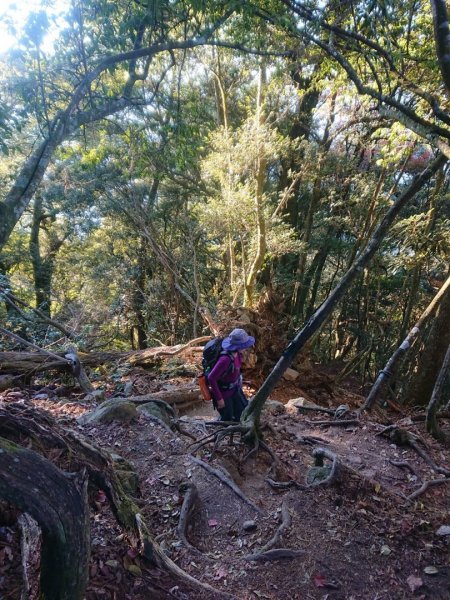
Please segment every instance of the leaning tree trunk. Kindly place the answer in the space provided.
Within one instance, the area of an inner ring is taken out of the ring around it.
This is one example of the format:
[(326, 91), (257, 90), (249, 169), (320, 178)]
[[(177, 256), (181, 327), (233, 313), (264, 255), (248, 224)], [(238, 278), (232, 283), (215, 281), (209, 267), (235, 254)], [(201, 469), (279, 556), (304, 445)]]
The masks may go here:
[(88, 576), (88, 565), (90, 552), (89, 539), (89, 513), (87, 501), (87, 480), (85, 472), (75, 477), (67, 475), (37, 453), (0, 438), (0, 498), (32, 516), (38, 523), (42, 531), (42, 547), (40, 581), (40, 599), (45, 600), (79, 600), (84, 597)]
[(440, 154), (435, 161), (417, 177), (393, 204), (383, 218), (374, 232), (365, 249), (339, 282), (327, 299), (314, 313), (303, 328), (299, 331), (287, 348), (242, 415), (241, 421), (249, 427), (249, 437), (259, 433), (259, 422), (263, 406), (270, 393), (281, 378), (283, 374), (292, 363), (295, 357), (305, 344), (326, 320), (336, 305), (342, 298), (354, 280), (368, 263), (380, 246), (389, 229), (400, 211), (445, 163), (447, 159)]
[(365, 402), (360, 411), (366, 410), (370, 411), (384, 387), (387, 380), (395, 374), (396, 367), (401, 359), (411, 347), (414, 341), (417, 337), (422, 327), (438, 305), (440, 301), (450, 288), (450, 277), (449, 277), (415, 324), (399, 347), (395, 351), (379, 374)]
[(427, 409), (426, 418), (426, 425), (427, 431), (431, 433), (436, 439), (449, 445), (450, 443), (450, 436), (440, 428), (437, 419), (437, 413), (439, 406), (442, 389), (449, 372), (450, 364), (450, 345), (449, 345), (437, 379), (433, 391), (430, 402)]
[(418, 404), (423, 406), (428, 404), (430, 400), (436, 380), (448, 346), (450, 345), (450, 287), (447, 287), (440, 304), (439, 308), (422, 352), (416, 372), (409, 385), (405, 400), (411, 405)]

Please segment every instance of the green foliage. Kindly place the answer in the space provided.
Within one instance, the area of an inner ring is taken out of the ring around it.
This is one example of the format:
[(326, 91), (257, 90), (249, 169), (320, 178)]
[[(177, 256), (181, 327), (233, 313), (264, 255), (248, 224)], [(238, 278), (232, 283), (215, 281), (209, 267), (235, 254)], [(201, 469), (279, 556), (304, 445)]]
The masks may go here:
[[(448, 105), (434, 53), (430, 10), (425, 5), (398, 2), (294, 3), (289, 10), (284, 2), (265, 0), (254, 5), (235, 1), (211, 2), (206, 0), (138, 2), (99, 0), (76, 3), (57, 22), (50, 6), (30, 15), (16, 48), (0, 59), (0, 191), (5, 198), (25, 160), (49, 133), (50, 122), (67, 108), (79, 83), (100, 61), (136, 47), (195, 38), (229, 10), (234, 12), (214, 35), (214, 42), (234, 44), (237, 48), (205, 47), (113, 63), (92, 81), (75, 105), (83, 116), (101, 113), (111, 103), (127, 95), (129, 106), (119, 113), (85, 121), (60, 144), (32, 203), (28, 206), (0, 258), (1, 267), (16, 294), (33, 306), (36, 286), (30, 243), (34, 219), (39, 208), (39, 259), (52, 267), (51, 296), (52, 316), (74, 328), (87, 347), (128, 348), (138, 329), (146, 344), (175, 343), (200, 333), (203, 325), (189, 300), (214, 310), (223, 303), (242, 300), (244, 283), (261, 245), (261, 221), (266, 245), (255, 283), (257, 301), (268, 287), (282, 295), (293, 328), (301, 325), (322, 302), (362, 250), (388, 207), (433, 156), (433, 132), (427, 139), (378, 113), (386, 98), (401, 102), (420, 119), (448, 127), (439, 115), (433, 115), (433, 100), (445, 110)], [(344, 302), (317, 337), (314, 348), (319, 358), (349, 360), (366, 353), (359, 372), (371, 379), (398, 340), (398, 335), (431, 299), (434, 279), (443, 276), (448, 266), (450, 214), (446, 171), (407, 207), (385, 241), (372, 267), (358, 278)], [(38, 326), (31, 314), (26, 323), (2, 304), (0, 316), (10, 327), (40, 342), (53, 340), (54, 332)], [(267, 72), (262, 104), (258, 104), (257, 73), (262, 65)], [(361, 95), (349, 78), (351, 68), (369, 93)], [(282, 57), (253, 55), (242, 48), (287, 54)], [(323, 50), (328, 45), (344, 59), (340, 62)], [(331, 26), (349, 30), (345, 38), (330, 30)], [(48, 44), (48, 32), (55, 36), (53, 51)], [(133, 75), (138, 78), (133, 88), (126, 87)], [(411, 282), (420, 281), (415, 292)]]

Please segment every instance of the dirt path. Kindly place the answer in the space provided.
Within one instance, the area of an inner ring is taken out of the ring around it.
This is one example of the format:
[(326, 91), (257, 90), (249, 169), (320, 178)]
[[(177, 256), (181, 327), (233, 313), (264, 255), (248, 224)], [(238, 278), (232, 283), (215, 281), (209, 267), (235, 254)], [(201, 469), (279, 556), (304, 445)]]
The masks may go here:
[[(144, 501), (143, 512), (154, 532), (173, 560), (193, 576), (220, 589), (230, 591), (241, 600), (260, 599), (371, 599), (450, 598), (450, 566), (446, 540), (436, 535), (438, 527), (448, 522), (448, 487), (435, 487), (414, 505), (405, 505), (404, 498), (417, 488), (420, 481), (434, 477), (428, 466), (410, 449), (404, 450), (375, 435), (381, 428), (375, 424), (347, 428), (315, 426), (312, 419), (298, 415), (285, 414), (268, 416), (275, 430), (266, 440), (279, 458), (278, 478), (285, 481), (291, 479), (304, 483), (307, 470), (313, 464), (310, 445), (300, 442), (308, 436), (321, 438), (324, 446), (336, 454), (351, 470), (338, 485), (307, 490), (274, 491), (265, 481), (271, 462), (267, 454), (261, 453), (243, 465), (241, 460), (246, 448), (224, 444), (212, 462), (208, 448), (197, 456), (215, 468), (225, 469), (243, 493), (260, 511), (255, 510), (213, 475), (192, 461), (188, 452), (190, 440), (170, 434), (144, 420), (131, 428), (116, 427), (114, 436), (125, 456), (135, 464), (141, 476), (141, 490)], [(193, 552), (182, 545), (176, 531), (180, 508), (179, 483), (186, 480), (193, 482), (198, 490), (200, 502), (188, 533), (189, 541), (200, 552)], [(281, 522), (281, 510), (283, 503), (288, 508), (291, 524), (279, 541), (279, 547), (304, 552), (293, 558), (258, 562), (246, 561), (246, 556), (259, 552), (275, 534)], [(188, 418), (210, 418), (216, 416), (209, 405), (203, 405)], [(416, 471), (417, 478), (392, 464), (391, 460), (408, 461)], [(184, 420), (183, 425), (199, 438), (205, 434), (196, 422)], [(198, 592), (184, 589), (180, 597), (193, 599), (209, 597)], [(445, 458), (440, 449), (429, 440), (435, 458)], [(244, 523), (254, 521), (254, 527), (247, 530)]]
[[(210, 445), (195, 454), (204, 464), (227, 473), (241, 492), (241, 496), (191, 457), (192, 439), (163, 428), (143, 416), (129, 425), (118, 424), (85, 426), (82, 432), (98, 444), (122, 455), (133, 463), (139, 476), (139, 495), (136, 499), (152, 533), (172, 560), (195, 578), (220, 590), (230, 592), (240, 600), (410, 600), (448, 600), (450, 596), (449, 536), (438, 535), (439, 528), (450, 525), (449, 484), (432, 487), (414, 503), (405, 503), (405, 499), (425, 481), (436, 477), (431, 468), (410, 448), (399, 447), (377, 434), (383, 426), (368, 421), (360, 426), (334, 427), (319, 425), (323, 415), (280, 412), (267, 410), (263, 418), (272, 427), (264, 440), (280, 459), (275, 476), (279, 481), (295, 480), (303, 485), (309, 468), (313, 465), (312, 451), (318, 444), (334, 452), (345, 468), (341, 480), (328, 487), (276, 490), (266, 482), (271, 460), (268, 454), (261, 451), (246, 461), (242, 460), (248, 450), (235, 439), (233, 444), (224, 443), (212, 459)], [(96, 496), (92, 500), (90, 581), (86, 600), (159, 600), (175, 598), (182, 600), (215, 600), (216, 596), (184, 585), (142, 561), (132, 539), (127, 538), (117, 525), (104, 498)], [(4, 561), (0, 568), (0, 593), (5, 600), (18, 598), (14, 585), (21, 568), (15, 557), (18, 541), (14, 528), (0, 527), (0, 553)], [(194, 549), (184, 546), (177, 531), (183, 499), (179, 486), (185, 481), (195, 483), (199, 498), (186, 536)], [(209, 429), (204, 422), (218, 418), (210, 403), (204, 403), (182, 419), (182, 427), (200, 440)], [(88, 410), (88, 406), (56, 400), (35, 400), (34, 404), (67, 420)], [(295, 556), (277, 555), (274, 561), (252, 561), (247, 558), (261, 551), (277, 533), (287, 513), (289, 521), (275, 547), (295, 551)], [(424, 433), (421, 426), (407, 421), (406, 426), (424, 439), (435, 462), (449, 468), (450, 454)], [(410, 464), (411, 470), (395, 466), (393, 462)], [(335, 398), (336, 406), (349, 398)]]

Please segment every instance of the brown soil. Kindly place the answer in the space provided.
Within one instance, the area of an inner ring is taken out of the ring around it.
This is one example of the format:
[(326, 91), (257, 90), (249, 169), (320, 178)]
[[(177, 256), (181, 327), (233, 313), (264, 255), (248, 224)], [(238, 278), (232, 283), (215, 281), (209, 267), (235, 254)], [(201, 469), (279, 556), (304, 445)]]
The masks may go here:
[[(365, 418), (359, 426), (336, 427), (316, 424), (329, 419), (328, 415), (287, 413), (277, 414), (276, 407), (265, 412), (264, 421), (270, 424), (264, 440), (280, 460), (274, 479), (304, 483), (307, 470), (313, 465), (312, 450), (315, 446), (305, 443), (305, 435), (322, 439), (320, 445), (334, 452), (345, 467), (339, 481), (328, 487), (320, 486), (307, 489), (274, 490), (266, 481), (272, 458), (262, 450), (243, 462), (247, 449), (236, 440), (223, 442), (213, 459), (208, 445), (195, 455), (216, 468), (224, 467), (247, 498), (259, 508), (259, 513), (218, 479), (191, 460), (191, 438), (170, 432), (144, 417), (129, 425), (118, 424), (84, 427), (82, 432), (100, 446), (111, 449), (134, 463), (140, 479), (140, 496), (137, 501), (153, 534), (174, 562), (195, 578), (242, 600), (273, 600), (292, 599), (351, 600), (450, 599), (449, 537), (435, 534), (441, 525), (450, 525), (449, 483), (431, 487), (413, 503), (404, 500), (425, 481), (439, 477), (411, 447), (399, 447), (378, 434), (383, 428), (381, 421), (397, 421), (400, 415), (378, 415), (376, 422)], [(212, 600), (218, 596), (189, 587), (143, 561), (115, 521), (107, 503), (101, 495), (93, 498), (91, 526), (92, 552), (87, 600), (134, 600), (155, 599)], [(325, 406), (349, 405), (353, 409), (362, 402), (355, 392), (333, 387), (331, 377), (315, 378), (301, 389), (292, 383), (282, 383), (271, 398), (283, 401), (301, 396)], [(20, 561), (17, 530), (13, 521), (0, 523), (0, 595), (5, 600), (19, 599)], [(0, 397), (5, 403), (24, 399), (60, 417), (75, 417), (92, 407), (81, 403), (76, 396), (33, 399), (32, 391), (7, 392)], [(178, 488), (181, 481), (192, 480), (198, 488), (201, 507), (194, 515), (188, 536), (197, 553), (183, 546), (176, 532), (182, 500)], [(298, 557), (252, 563), (244, 558), (262, 548), (280, 526), (282, 504), (286, 503), (292, 521), (277, 547), (304, 551)], [(415, 424), (405, 415), (402, 426), (422, 437), (428, 447), (428, 453), (439, 466), (450, 468), (450, 453), (427, 435), (421, 422)], [(203, 421), (217, 418), (210, 404), (202, 404), (181, 420), (181, 427), (201, 440), (206, 430)], [(146, 386), (144, 379), (134, 383), (140, 394), (158, 387), (153, 376)], [(390, 460), (408, 462), (416, 473), (393, 465)], [(253, 519), (256, 529), (245, 532), (243, 523)], [(165, 386), (181, 384), (183, 378), (166, 381)]]

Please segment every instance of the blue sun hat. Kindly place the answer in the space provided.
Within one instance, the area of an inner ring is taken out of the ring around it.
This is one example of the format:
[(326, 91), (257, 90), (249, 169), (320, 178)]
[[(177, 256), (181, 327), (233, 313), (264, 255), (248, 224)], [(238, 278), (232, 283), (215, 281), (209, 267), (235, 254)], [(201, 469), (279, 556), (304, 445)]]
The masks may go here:
[(222, 345), (223, 350), (228, 351), (237, 351), (245, 349), (253, 346), (255, 342), (255, 338), (247, 334), (245, 330), (238, 328), (236, 328), (223, 340)]

